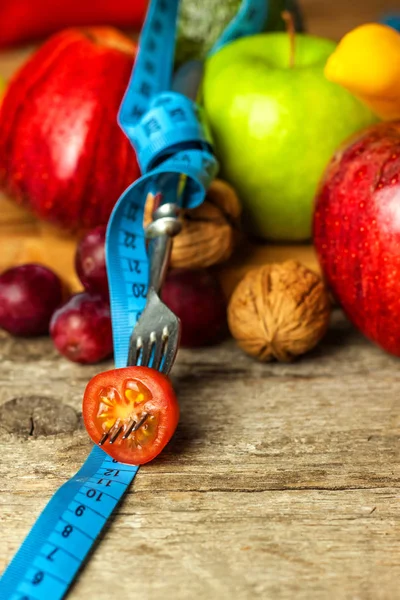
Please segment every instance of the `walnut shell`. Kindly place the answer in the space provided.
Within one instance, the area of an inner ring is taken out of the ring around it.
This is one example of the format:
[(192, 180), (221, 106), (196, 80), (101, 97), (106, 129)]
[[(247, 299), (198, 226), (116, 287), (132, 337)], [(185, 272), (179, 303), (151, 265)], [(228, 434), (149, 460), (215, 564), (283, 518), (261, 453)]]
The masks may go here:
[[(171, 260), (171, 267), (175, 268), (198, 269), (208, 267), (226, 261), (231, 255), (237, 240), (241, 207), (235, 191), (230, 185), (221, 180), (214, 180), (210, 187), (203, 204), (196, 209), (182, 211), (182, 230), (174, 239)], [(150, 223), (155, 199), (150, 195), (146, 202), (144, 216), (144, 227)]]
[(241, 348), (250, 355), (266, 362), (275, 359), (286, 362), (312, 349), (320, 340), (327, 330), (331, 309), (329, 295), (320, 277), (296, 261), (288, 261), (282, 264), (265, 265), (246, 274), (234, 291), (228, 309), (228, 320), (231, 333)]

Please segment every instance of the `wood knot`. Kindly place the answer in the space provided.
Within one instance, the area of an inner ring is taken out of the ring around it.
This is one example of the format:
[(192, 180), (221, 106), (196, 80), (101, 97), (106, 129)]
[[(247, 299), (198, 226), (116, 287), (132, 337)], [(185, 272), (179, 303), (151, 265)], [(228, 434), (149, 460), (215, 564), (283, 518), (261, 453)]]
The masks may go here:
[(25, 396), (11, 399), (0, 407), (0, 433), (10, 433), (19, 435), (23, 437), (34, 436), (32, 437), (49, 436), (66, 433), (71, 433), (79, 427), (80, 423), (80, 419), (78, 413), (71, 407), (53, 398), (38, 396)]

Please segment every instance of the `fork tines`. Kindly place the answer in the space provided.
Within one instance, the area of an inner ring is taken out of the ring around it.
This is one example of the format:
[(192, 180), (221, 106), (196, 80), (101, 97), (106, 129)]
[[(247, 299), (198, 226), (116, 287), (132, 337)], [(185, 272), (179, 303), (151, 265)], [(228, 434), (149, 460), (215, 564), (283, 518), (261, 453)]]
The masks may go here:
[(168, 340), (168, 328), (164, 326), (164, 330), (162, 334), (161, 339), (157, 339), (157, 333), (154, 331), (151, 332), (148, 339), (143, 339), (142, 336), (138, 336), (136, 340), (136, 344), (135, 365), (146, 366), (159, 370), (164, 357)]
[(146, 306), (131, 336), (129, 350), (128, 365), (145, 366), (158, 370), (166, 374), (170, 371), (176, 355), (178, 347), (180, 335), (180, 321), (176, 316), (160, 299), (156, 292), (152, 288), (148, 294)]

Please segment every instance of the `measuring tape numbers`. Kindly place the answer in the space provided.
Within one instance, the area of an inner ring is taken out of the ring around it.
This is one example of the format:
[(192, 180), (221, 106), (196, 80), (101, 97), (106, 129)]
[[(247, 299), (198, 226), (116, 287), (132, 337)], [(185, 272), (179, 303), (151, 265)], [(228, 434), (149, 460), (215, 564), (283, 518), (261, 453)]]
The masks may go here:
[[(147, 293), (149, 268), (143, 228), (144, 204), (149, 193), (161, 194), (175, 204), (179, 179), (184, 175), (187, 181), (183, 197), (183, 208), (194, 208), (203, 202), (207, 188), (217, 173), (218, 165), (213, 154), (209, 136), (203, 123), (200, 109), (193, 101), (179, 93), (171, 91), (176, 30), (179, 0), (151, 0), (143, 29), (133, 74), (121, 106), (118, 121), (136, 150), (143, 176), (122, 195), (115, 207), (108, 226), (106, 242), (106, 255), (110, 292), (115, 364), (116, 368), (126, 367), (131, 333), (145, 306)], [(120, 463), (112, 459), (99, 447), (94, 447), (80, 470), (55, 493), (41, 514), (0, 580), (0, 600), (58, 600), (64, 597), (99, 534), (136, 475), (138, 467)], [(245, 0), (236, 16), (212, 51), (239, 37), (262, 31), (267, 15), (267, 0)]]
[(119, 463), (110, 458), (99, 447), (94, 447), (81, 469), (57, 491), (41, 514), (17, 553), (0, 580), (0, 600), (56, 600), (64, 596), (95, 540), (135, 476), (139, 467)]

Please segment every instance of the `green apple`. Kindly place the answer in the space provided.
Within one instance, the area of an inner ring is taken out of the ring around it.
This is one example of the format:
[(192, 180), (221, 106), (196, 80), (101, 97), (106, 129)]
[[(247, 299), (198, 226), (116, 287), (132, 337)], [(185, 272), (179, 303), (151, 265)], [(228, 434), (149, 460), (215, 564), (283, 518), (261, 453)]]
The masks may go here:
[(217, 156), (221, 164), (221, 176), (235, 186), (243, 203), (245, 222), (248, 231), (258, 237), (280, 241), (301, 241), (311, 238), (312, 209), (314, 196), (325, 167), (337, 147), (350, 135), (377, 120), (370, 110), (343, 88), (328, 81), (323, 74), (324, 64), (337, 45), (328, 40), (304, 35), (296, 35), (294, 65), (290, 66), (290, 39), (286, 33), (269, 33), (241, 39), (225, 47), (207, 61), (202, 93), (204, 106), (211, 128)]

